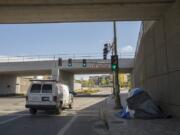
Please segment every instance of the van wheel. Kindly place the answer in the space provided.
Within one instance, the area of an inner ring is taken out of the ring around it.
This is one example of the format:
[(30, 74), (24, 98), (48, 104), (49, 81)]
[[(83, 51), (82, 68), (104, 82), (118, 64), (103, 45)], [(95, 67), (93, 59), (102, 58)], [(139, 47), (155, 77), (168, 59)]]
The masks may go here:
[(56, 108), (55, 112), (56, 114), (60, 114), (62, 110), (62, 104), (60, 103), (59, 107)]
[(32, 115), (35, 115), (37, 112), (37, 110), (32, 108), (30, 108), (29, 111)]
[(73, 103), (69, 104), (69, 109), (72, 109), (72, 104)]

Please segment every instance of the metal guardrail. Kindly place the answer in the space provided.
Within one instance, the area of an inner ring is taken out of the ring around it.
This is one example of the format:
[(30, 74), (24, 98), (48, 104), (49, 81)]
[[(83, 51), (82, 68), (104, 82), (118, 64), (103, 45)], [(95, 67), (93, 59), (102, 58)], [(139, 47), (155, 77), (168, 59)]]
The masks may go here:
[[(32, 55), (26, 56), (0, 56), (0, 63), (15, 62), (20, 62), (37, 61), (46, 61), (50, 60), (54, 61), (59, 59), (57, 58), (63, 58), (61, 59), (66, 60), (70, 58), (75, 59), (101, 59), (103, 58), (102, 54), (94, 53), (95, 54), (91, 53), (92, 54), (65, 54), (49, 55), (34, 55), (30, 56)], [(134, 53), (119, 53), (119, 58), (134, 58)]]

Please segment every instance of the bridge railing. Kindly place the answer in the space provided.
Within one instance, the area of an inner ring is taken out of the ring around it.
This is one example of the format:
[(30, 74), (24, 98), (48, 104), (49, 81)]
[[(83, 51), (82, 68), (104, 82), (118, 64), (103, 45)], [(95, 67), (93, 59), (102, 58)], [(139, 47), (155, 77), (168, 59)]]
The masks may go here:
[[(70, 58), (75, 59), (101, 59), (103, 58), (102, 54), (94, 53), (95, 54), (91, 53), (92, 54), (65, 54), (49, 55), (37, 55), (21, 56), (0, 56), (0, 63), (13, 62), (20, 62), (37, 61), (50, 61), (48, 60), (54, 61), (58, 59), (59, 58), (63, 58), (61, 59), (66, 60)], [(134, 58), (134, 53), (119, 53), (119, 58)], [(108, 58), (110, 59), (110, 55)]]

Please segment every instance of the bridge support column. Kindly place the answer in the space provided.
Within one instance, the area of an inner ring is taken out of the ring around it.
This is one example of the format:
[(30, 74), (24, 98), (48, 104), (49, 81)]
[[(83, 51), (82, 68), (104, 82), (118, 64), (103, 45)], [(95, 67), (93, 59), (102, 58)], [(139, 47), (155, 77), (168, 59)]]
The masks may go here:
[(52, 75), (52, 79), (55, 80), (59, 81), (59, 71), (60, 73), (59, 68), (53, 68), (51, 72), (52, 72), (51, 75)]
[(0, 75), (0, 95), (9, 95), (16, 94), (17, 89), (16, 91), (16, 85), (17, 77), (14, 75)]
[(61, 69), (59, 73), (59, 78), (60, 82), (62, 82), (64, 84), (68, 85), (71, 91), (75, 90), (74, 89), (74, 73), (69, 72), (65, 71), (61, 71)]

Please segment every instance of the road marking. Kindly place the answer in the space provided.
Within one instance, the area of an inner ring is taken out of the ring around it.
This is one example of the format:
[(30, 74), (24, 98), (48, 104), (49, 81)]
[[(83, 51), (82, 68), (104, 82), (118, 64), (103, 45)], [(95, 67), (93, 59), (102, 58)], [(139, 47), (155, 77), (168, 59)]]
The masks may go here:
[(67, 130), (69, 129), (72, 124), (77, 118), (79, 116), (74, 116), (65, 126), (61, 129), (60, 130), (57, 134), (58, 135), (64, 135)]
[(18, 116), (10, 119), (8, 119), (4, 121), (0, 122), (0, 125), (2, 125), (10, 122), (18, 119), (24, 116)]
[(17, 110), (15, 111), (11, 110), (6, 110), (8, 111), (4, 110), (4, 111), (0, 111), (0, 115), (1, 114), (14, 113), (16, 113), (25, 111), (27, 110)]
[(4, 115), (0, 114), (0, 117), (7, 116), (14, 116), (12, 117), (19, 116), (31, 116), (31, 114), (27, 114), (23, 113), (24, 114), (10, 114)]
[(20, 107), (25, 108), (25, 105), (13, 105), (15, 104), (11, 105), (12, 104), (8, 105), (9, 104), (5, 105), (0, 105), (0, 107), (5, 107), (9, 106), (14, 107)]

